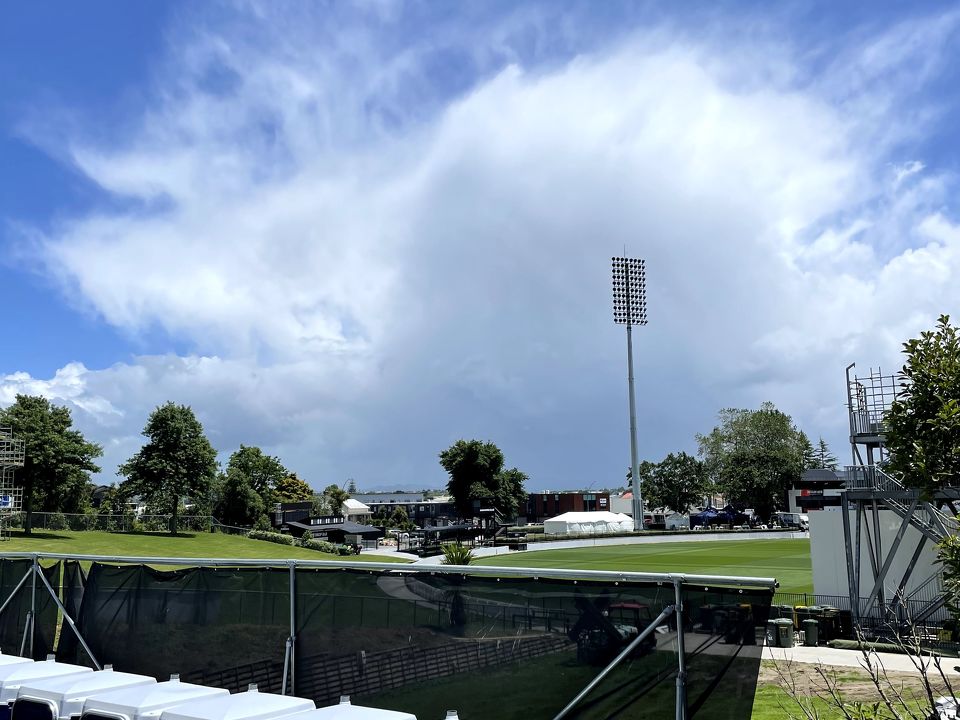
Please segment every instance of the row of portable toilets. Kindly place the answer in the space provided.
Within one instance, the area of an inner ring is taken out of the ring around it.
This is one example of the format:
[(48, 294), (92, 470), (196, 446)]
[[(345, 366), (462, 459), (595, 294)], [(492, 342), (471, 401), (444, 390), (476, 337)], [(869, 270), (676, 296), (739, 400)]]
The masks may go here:
[[(56, 662), (52, 657), (42, 661), (0, 654), (0, 720), (289, 720), (418, 720), (413, 714), (352, 705), (345, 696), (338, 705), (319, 708), (311, 700), (269, 693), (259, 693), (254, 684), (244, 693), (230, 694), (227, 690), (182, 682), (174, 675), (169, 681), (159, 682), (153, 677), (115, 671), (109, 667), (98, 672), (83, 666)], [(457, 717), (456, 711), (448, 711), (447, 718), (451, 720)]]

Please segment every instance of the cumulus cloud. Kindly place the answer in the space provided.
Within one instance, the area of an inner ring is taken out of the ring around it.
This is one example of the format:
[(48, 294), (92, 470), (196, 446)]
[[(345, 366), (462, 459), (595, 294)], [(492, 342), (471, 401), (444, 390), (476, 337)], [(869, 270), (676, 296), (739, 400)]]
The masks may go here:
[[(189, 356), (143, 356), (100, 370), (69, 363), (49, 381), (18, 373), (0, 380), (0, 403), (17, 391), (38, 392), (69, 403), (118, 463), (130, 451), (148, 410), (168, 398), (195, 405), (219, 449), (228, 451), (242, 442), (266, 445), (317, 484), (354, 475), (362, 486), (438, 484), (443, 479), (434, 455), (461, 435), (491, 438), (541, 487), (614, 486), (626, 464), (623, 336), (609, 316), (609, 257), (623, 250), (648, 260), (651, 325), (637, 332), (642, 452), (651, 459), (692, 443), (693, 433), (710, 429), (716, 409), (773, 400), (813, 435), (824, 434), (843, 453), (843, 367), (851, 361), (895, 365), (899, 344), (957, 302), (960, 239), (948, 198), (955, 181), (903, 152), (923, 112), (901, 112), (896, 99), (916, 92), (903, 68), (923, 55), (925, 75), (934, 75), (950, 17), (911, 21), (865, 43), (826, 69), (856, 76), (843, 86), (818, 76), (788, 49), (758, 51), (648, 31), (546, 63), (509, 50), (511, 32), (469, 36), (471, 84), (453, 89), (425, 79), (451, 48), (438, 42), (378, 42), (397, 20), (391, 12), (337, 35), (313, 17), (275, 17), (261, 9), (175, 37), (156, 95), (129, 136), (110, 142), (70, 137), (72, 161), (104, 189), (133, 201), (126, 210), (77, 216), (41, 239), (35, 249), (48, 273), (107, 322), (134, 334), (156, 326), (190, 346)], [(775, 71), (757, 72), (761, 54)]]

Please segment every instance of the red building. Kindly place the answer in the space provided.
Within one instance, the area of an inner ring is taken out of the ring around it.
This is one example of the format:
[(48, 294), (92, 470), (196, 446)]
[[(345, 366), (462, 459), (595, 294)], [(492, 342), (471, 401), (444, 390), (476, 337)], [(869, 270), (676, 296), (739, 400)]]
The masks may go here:
[(601, 511), (610, 511), (609, 492), (567, 492), (542, 492), (529, 494), (527, 502), (527, 523), (538, 523), (546, 519), (568, 512)]

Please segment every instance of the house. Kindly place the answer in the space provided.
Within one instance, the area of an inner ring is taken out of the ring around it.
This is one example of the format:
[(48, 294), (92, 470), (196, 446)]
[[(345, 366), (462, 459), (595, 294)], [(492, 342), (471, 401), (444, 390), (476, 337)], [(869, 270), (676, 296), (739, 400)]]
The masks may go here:
[(359, 545), (366, 547), (375, 547), (377, 539), (383, 536), (384, 532), (381, 528), (365, 525), (350, 521), (340, 516), (315, 516), (300, 520), (286, 522), (282, 528), (295, 537), (302, 537), (305, 532), (309, 532), (313, 539), (322, 540), (338, 544)]
[(610, 511), (610, 498), (608, 492), (551, 492), (529, 493), (526, 505), (526, 519), (528, 523), (538, 523), (546, 519), (569, 512), (583, 512)]
[(423, 493), (357, 493), (351, 499), (363, 504), (369, 508), (372, 516), (391, 516), (399, 506), (403, 508), (409, 520), (421, 528), (442, 527), (452, 524), (457, 520), (457, 512), (451, 496), (441, 496), (429, 498)]
[(341, 513), (346, 521), (362, 524), (368, 523), (372, 517), (372, 512), (369, 506), (353, 498), (349, 498), (342, 503)]

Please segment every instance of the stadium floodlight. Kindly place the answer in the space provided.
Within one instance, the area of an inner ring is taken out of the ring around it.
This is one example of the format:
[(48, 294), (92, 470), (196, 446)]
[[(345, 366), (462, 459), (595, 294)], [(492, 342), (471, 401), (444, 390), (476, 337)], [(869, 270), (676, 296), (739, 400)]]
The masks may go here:
[(613, 304), (614, 323), (626, 325), (627, 339), (628, 385), (630, 420), (632, 495), (634, 526), (635, 531), (644, 530), (644, 511), (639, 478), (636, 420), (635, 386), (633, 368), (632, 325), (647, 325), (645, 273), (645, 260), (623, 257), (612, 257)]

